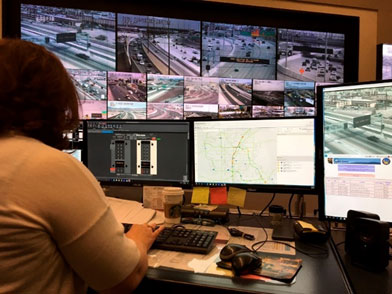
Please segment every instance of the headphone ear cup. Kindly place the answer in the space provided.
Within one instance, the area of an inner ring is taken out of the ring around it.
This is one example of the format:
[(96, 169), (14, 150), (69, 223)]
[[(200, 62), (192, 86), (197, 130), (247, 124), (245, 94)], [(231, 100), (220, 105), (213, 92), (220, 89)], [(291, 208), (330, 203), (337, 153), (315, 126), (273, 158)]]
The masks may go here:
[(247, 252), (245, 253), (240, 253), (235, 255), (232, 260), (232, 268), (234, 271), (235, 275), (247, 274), (248, 273), (255, 269), (260, 267), (262, 263), (262, 260), (258, 255), (253, 252)]
[(231, 261), (237, 254), (247, 252), (252, 252), (248, 249), (239, 249), (241, 250), (233, 251), (231, 254), (227, 255), (220, 254), (220, 259), (223, 261)]

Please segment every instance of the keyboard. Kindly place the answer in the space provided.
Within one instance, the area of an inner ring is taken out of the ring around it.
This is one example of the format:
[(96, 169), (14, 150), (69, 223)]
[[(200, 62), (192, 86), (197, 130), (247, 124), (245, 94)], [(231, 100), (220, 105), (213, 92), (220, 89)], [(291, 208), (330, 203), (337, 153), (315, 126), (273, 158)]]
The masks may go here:
[(175, 227), (173, 228), (165, 228), (159, 235), (153, 244), (151, 248), (159, 249), (185, 252), (194, 253), (207, 254), (214, 248), (215, 244), (214, 243), (218, 232), (214, 231), (200, 230), (188, 229), (181, 227)]

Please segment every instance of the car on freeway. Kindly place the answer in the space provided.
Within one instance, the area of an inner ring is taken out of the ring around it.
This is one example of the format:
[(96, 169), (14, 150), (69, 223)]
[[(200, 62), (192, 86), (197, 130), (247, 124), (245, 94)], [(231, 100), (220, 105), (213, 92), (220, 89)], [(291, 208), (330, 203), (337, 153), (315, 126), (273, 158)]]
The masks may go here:
[(375, 136), (368, 136), (367, 139), (374, 142), (379, 142), (379, 138)]
[(337, 81), (337, 78), (336, 73), (332, 72), (329, 77), (329, 80), (332, 81)]
[(87, 60), (90, 58), (88, 55), (81, 53), (76, 53), (75, 55), (80, 58)]

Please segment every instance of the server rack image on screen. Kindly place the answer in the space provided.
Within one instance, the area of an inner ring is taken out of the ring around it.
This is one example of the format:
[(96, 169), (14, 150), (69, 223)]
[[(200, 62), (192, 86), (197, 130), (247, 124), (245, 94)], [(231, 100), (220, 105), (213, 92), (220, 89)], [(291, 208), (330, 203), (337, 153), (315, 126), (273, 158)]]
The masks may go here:
[(85, 122), (86, 156), (87, 166), (99, 181), (103, 182), (134, 183), (160, 183), (180, 185), (188, 185), (190, 180), (189, 153), (190, 123), (182, 121), (106, 121), (90, 120)]
[(248, 189), (279, 191), (309, 191), (315, 189), (315, 118), (276, 118), (270, 119), (227, 120), (222, 121), (194, 121), (194, 157), (195, 181), (196, 185), (205, 185), (209, 186), (230, 185), (241, 186)]
[(322, 153), (323, 170), (322, 187), (319, 208), (320, 206), (320, 217), (335, 220), (345, 220), (348, 210), (355, 210), (366, 211), (378, 214), (383, 221), (392, 222), (392, 123), (391, 119), (392, 113), (392, 81), (374, 82), (338, 85), (332, 86), (323, 86), (318, 89), (319, 101), (319, 109), (322, 119), (317, 132), (323, 135), (323, 140), (318, 141), (318, 148)]

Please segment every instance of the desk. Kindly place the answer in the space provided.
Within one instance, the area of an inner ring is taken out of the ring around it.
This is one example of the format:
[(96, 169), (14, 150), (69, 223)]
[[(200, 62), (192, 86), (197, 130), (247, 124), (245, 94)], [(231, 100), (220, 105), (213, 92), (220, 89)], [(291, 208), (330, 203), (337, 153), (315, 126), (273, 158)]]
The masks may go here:
[[(136, 292), (139, 293), (152, 293), (158, 291), (161, 293), (184, 293), (189, 294), (194, 293), (203, 294), (212, 293), (216, 294), (223, 293), (236, 293), (240, 292), (253, 293), (316, 293), (320, 294), (343, 293), (352, 293), (352, 290), (346, 278), (336, 255), (332, 240), (320, 245), (329, 252), (328, 256), (315, 258), (310, 257), (297, 251), (295, 258), (303, 259), (303, 265), (296, 278), (296, 282), (290, 286), (282, 285), (275, 285), (256, 281), (203, 274), (199, 274), (171, 269), (155, 268), (149, 268), (146, 276), (140, 285)], [(260, 227), (260, 222), (254, 217), (246, 216), (230, 215), (230, 225), (238, 225)], [(307, 244), (296, 240), (296, 247), (302, 250), (308, 250), (311, 248)], [(270, 219), (266, 216), (259, 219), (265, 227), (269, 227)]]
[(344, 247), (344, 243), (340, 243), (345, 240), (345, 231), (332, 231), (332, 239), (335, 244), (341, 244), (336, 246), (337, 251), (340, 259), (344, 267), (345, 272), (351, 284), (354, 291), (359, 294), (378, 293), (376, 294), (392, 293), (392, 263), (390, 260), (389, 265), (386, 269), (382, 271), (377, 273), (368, 271), (359, 267), (351, 265), (350, 257), (346, 255)]

